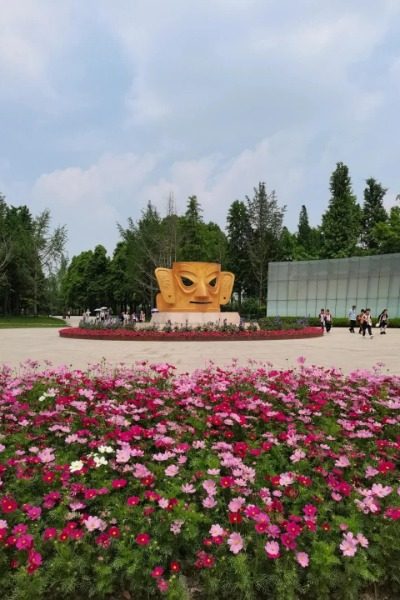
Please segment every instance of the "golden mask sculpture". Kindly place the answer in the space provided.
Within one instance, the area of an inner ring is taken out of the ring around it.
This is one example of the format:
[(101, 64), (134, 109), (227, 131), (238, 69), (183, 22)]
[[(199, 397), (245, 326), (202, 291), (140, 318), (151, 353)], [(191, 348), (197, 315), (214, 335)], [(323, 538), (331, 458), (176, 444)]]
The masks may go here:
[(178, 311), (183, 312), (219, 312), (221, 304), (227, 304), (231, 297), (234, 281), (234, 275), (229, 272), (222, 272), (220, 264), (216, 263), (194, 262), (173, 262), (172, 269), (166, 268), (156, 268), (155, 273), (160, 290), (156, 300), (157, 307), (160, 312)]

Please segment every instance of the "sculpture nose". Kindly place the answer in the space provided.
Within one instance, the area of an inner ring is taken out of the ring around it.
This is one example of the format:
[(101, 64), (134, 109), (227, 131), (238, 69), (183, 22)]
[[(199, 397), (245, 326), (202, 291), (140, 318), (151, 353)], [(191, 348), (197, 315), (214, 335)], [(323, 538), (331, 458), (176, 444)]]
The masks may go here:
[(196, 294), (195, 294), (197, 298), (208, 298), (208, 294), (209, 295), (207, 290), (206, 283), (203, 281), (199, 281), (196, 287)]

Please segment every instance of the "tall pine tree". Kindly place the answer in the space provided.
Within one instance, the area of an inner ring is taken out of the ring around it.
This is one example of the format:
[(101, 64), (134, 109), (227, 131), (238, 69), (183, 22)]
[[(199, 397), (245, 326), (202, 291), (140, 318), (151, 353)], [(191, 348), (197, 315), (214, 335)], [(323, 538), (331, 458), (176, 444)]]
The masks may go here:
[(240, 306), (244, 292), (249, 291), (251, 266), (249, 256), (249, 246), (252, 233), (249, 216), (246, 204), (236, 199), (231, 205), (228, 212), (227, 219), (228, 253), (228, 259), (227, 268), (235, 274), (235, 279), (234, 290), (238, 296), (239, 307)]
[(266, 298), (268, 265), (269, 262), (280, 258), (280, 242), (282, 231), (283, 218), (286, 207), (280, 208), (278, 205), (275, 192), (267, 193), (265, 183), (260, 182), (258, 188), (254, 188), (254, 195), (251, 199), (247, 197), (247, 202), (249, 219), (252, 230), (252, 235), (249, 246), (249, 256), (252, 274), (255, 284), (257, 297), (260, 305), (264, 303)]
[(361, 218), (362, 228), (361, 239), (364, 246), (369, 252), (378, 252), (379, 244), (373, 233), (374, 226), (379, 223), (386, 223), (388, 220), (388, 215), (383, 205), (383, 199), (387, 191), (382, 185), (372, 178), (366, 180), (366, 187), (364, 190), (364, 202), (362, 210), (362, 220)]
[(323, 243), (322, 252), (324, 258), (339, 258), (351, 256), (356, 252), (358, 240), (360, 235), (361, 221), (361, 210), (352, 191), (351, 182), (348, 167), (341, 162), (339, 162), (331, 176), (330, 181), (330, 186), (331, 196), (328, 208), (322, 218), (322, 225), (321, 230)]

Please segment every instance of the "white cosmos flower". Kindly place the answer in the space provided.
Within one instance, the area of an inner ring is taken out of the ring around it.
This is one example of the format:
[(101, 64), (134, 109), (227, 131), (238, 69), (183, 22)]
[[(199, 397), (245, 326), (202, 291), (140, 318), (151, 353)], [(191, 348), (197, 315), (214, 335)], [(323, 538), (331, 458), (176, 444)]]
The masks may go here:
[(78, 461), (73, 461), (70, 465), (70, 472), (75, 472), (79, 471), (83, 468), (84, 464), (81, 460), (76, 460)]

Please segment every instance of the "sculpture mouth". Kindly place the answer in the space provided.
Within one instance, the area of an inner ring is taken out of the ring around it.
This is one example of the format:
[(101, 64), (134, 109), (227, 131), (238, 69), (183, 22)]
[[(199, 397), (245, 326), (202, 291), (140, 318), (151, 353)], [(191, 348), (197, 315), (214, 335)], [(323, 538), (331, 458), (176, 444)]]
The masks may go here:
[(213, 302), (209, 301), (190, 301), (190, 303), (199, 304), (210, 304)]

